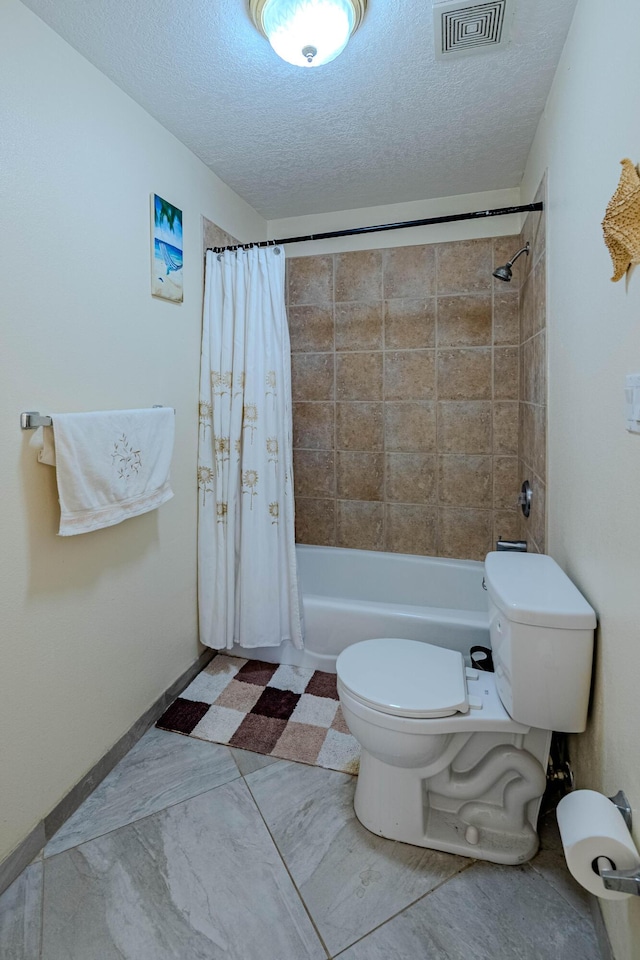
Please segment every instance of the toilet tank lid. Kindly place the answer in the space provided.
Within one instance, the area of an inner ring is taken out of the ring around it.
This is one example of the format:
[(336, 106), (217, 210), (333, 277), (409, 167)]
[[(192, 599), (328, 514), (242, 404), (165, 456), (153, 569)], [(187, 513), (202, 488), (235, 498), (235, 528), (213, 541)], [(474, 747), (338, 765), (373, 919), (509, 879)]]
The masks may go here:
[(577, 588), (556, 562), (551, 557), (542, 554), (507, 552), (490, 552), (485, 559), (485, 581), (489, 595), (493, 602), (511, 620), (519, 623), (563, 629), (594, 629), (597, 622), (595, 612)]

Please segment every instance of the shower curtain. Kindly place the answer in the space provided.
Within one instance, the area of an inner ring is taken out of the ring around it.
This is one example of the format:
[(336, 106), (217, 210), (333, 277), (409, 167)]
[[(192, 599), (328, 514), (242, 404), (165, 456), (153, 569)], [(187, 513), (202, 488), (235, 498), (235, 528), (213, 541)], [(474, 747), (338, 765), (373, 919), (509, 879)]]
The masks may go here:
[(284, 298), (284, 253), (280, 247), (255, 248), (219, 253), (207, 252), (200, 385), (198, 475), (198, 571), (200, 640), (203, 644), (220, 650), (237, 643), (247, 648), (278, 645), (287, 638), (298, 648), (302, 648), (302, 629), (295, 554), (290, 357), (290, 346)]

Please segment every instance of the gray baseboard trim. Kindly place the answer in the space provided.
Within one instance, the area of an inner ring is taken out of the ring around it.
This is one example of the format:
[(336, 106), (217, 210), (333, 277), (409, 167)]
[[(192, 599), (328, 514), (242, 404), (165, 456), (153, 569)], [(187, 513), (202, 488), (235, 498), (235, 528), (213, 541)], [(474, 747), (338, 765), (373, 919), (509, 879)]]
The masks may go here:
[(7, 888), (38, 855), (45, 843), (44, 821), (40, 821), (37, 825), (27, 836), (0, 864), (0, 894)]
[(591, 896), (591, 911), (598, 944), (603, 960), (615, 960), (605, 923), (603, 918), (599, 899), (595, 896)]
[(62, 825), (78, 808), (115, 766), (164, 712), (170, 704), (213, 657), (215, 651), (207, 648), (197, 659), (154, 703), (65, 796), (53, 809), (0, 864), (0, 895), (12, 883), (33, 860)]

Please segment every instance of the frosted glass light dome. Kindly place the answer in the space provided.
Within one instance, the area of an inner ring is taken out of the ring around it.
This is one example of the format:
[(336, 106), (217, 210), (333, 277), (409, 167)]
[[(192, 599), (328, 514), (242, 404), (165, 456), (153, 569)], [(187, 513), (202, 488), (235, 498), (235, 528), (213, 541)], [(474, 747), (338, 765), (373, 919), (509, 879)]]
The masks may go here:
[(252, 0), (251, 9), (256, 24), (266, 36), (276, 53), (284, 60), (294, 65), (304, 67), (316, 67), (330, 62), (340, 54), (360, 22), (365, 6), (364, 0), (262, 0)]

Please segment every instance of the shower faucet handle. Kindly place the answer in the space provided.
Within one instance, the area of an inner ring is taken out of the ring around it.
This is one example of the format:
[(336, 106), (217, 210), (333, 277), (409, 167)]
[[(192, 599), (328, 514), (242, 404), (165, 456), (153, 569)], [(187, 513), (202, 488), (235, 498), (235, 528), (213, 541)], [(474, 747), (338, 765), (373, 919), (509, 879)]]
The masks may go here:
[(521, 508), (523, 515), (528, 518), (531, 512), (531, 505), (533, 494), (532, 489), (528, 480), (525, 480), (521, 486), (521, 490), (518, 496), (517, 503)]

